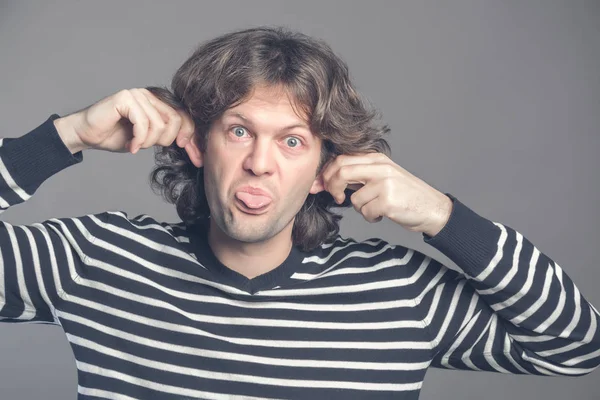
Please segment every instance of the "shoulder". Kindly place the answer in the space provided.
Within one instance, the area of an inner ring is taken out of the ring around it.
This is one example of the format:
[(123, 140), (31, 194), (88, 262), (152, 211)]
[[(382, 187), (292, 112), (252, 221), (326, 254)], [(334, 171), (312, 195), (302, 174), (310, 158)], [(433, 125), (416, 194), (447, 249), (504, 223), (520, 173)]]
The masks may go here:
[(180, 236), (187, 236), (187, 230), (184, 222), (171, 222), (161, 221), (151, 215), (145, 214), (130, 214), (123, 210), (108, 210), (90, 214), (76, 218), (85, 221), (89, 221), (90, 224), (96, 225), (98, 230), (104, 232), (108, 235), (116, 235), (134, 240), (147, 239), (156, 239), (160, 242), (164, 242), (165, 239), (169, 239)]
[(416, 251), (398, 244), (391, 243), (381, 238), (374, 237), (362, 240), (358, 240), (352, 237), (345, 237), (339, 234), (333, 241), (323, 244), (313, 251), (314, 255), (318, 257), (330, 257), (335, 255), (348, 257), (369, 258), (367, 259), (380, 258), (397, 258)]
[(427, 256), (417, 251), (401, 245), (391, 243), (383, 239), (374, 237), (363, 240), (338, 235), (334, 240), (323, 244), (308, 253), (304, 253), (305, 257), (303, 263), (304, 279), (315, 278), (319, 276), (344, 275), (352, 275), (357, 274), (378, 276), (377, 280), (385, 275), (397, 278), (407, 272), (397, 267), (419, 265)]

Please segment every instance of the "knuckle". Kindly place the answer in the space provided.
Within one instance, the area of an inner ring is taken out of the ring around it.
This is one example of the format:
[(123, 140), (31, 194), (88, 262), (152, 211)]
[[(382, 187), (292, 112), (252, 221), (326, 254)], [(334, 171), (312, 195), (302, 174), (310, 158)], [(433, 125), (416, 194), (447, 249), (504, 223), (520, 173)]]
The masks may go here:
[(158, 130), (151, 122), (150, 127), (145, 138), (144, 139), (144, 144), (148, 144), (151, 140), (152, 141), (156, 140)]
[(173, 141), (168, 139), (169, 138), (161, 137), (160, 137), (158, 141), (156, 143), (157, 145), (162, 146), (164, 147), (169, 146), (173, 143)]
[(384, 190), (385, 190), (389, 193), (391, 193), (394, 187), (395, 183), (394, 179), (388, 177), (383, 180), (383, 184)]
[(153, 121), (153, 125), (155, 132), (163, 132), (165, 129), (166, 125), (164, 121), (160, 118), (155, 121)]
[(131, 89), (125, 89), (118, 91), (115, 96), (116, 99), (119, 100), (129, 101), (132, 97)]
[(161, 137), (160, 134), (160, 129), (156, 127), (152, 128), (149, 133), (145, 139), (144, 144), (150, 146), (148, 145), (153, 145)]

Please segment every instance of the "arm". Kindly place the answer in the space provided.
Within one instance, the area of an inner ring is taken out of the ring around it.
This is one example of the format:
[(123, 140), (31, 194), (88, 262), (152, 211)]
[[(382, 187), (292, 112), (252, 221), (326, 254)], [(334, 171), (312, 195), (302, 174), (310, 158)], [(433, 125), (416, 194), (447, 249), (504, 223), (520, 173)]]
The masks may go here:
[(423, 233), (424, 241), (439, 250), (459, 266), (463, 275), (430, 258), (424, 270), (409, 271), (417, 278), (421, 288), (419, 303), (433, 342), (432, 366), (441, 368), (494, 371), (502, 373), (575, 376), (588, 374), (600, 364), (600, 330), (597, 311), (581, 294), (572, 281), (557, 263), (541, 252), (524, 236), (507, 226), (483, 218), (450, 195), (453, 202), (452, 214), (443, 229), (433, 237)]
[[(0, 322), (23, 322), (58, 323), (53, 309), (64, 295), (63, 289), (71, 282), (75, 271), (85, 258), (86, 250), (90, 245), (88, 226), (91, 230), (94, 224), (92, 216), (78, 219), (53, 219), (30, 225), (14, 225), (0, 220)], [(59, 115), (53, 114), (48, 120), (22, 137), (0, 139), (0, 214), (12, 206), (27, 201), (45, 180), (67, 167), (81, 162), (84, 158), (81, 152), (72, 154), (61, 139), (53, 122)]]
[[(0, 139), (0, 213), (12, 206), (27, 201), (45, 180), (62, 170), (83, 160), (82, 150), (89, 149), (135, 153), (141, 148), (148, 148), (156, 145), (169, 146), (176, 140), (179, 147), (186, 147), (196, 133), (192, 117), (181, 109), (176, 109), (167, 104), (176, 103), (172, 95), (159, 88), (121, 90), (100, 100), (87, 108), (62, 118), (55, 114), (42, 124), (23, 137)], [(16, 226), (0, 221), (0, 320), (12, 322), (23, 321), (57, 323), (54, 311), (59, 301), (67, 299), (67, 286), (75, 281), (80, 269), (85, 268), (86, 254), (93, 250), (94, 233), (102, 230), (101, 226), (109, 216), (109, 211), (98, 214), (75, 218), (52, 219), (27, 226)]]

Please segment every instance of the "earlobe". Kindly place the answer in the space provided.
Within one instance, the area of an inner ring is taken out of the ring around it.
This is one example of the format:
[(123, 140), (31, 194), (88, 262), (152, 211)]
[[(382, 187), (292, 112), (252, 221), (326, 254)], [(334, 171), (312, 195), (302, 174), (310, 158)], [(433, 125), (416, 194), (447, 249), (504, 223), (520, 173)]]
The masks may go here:
[(323, 182), (322, 176), (320, 173), (315, 179), (313, 183), (309, 192), (309, 193), (314, 194), (316, 194), (325, 190)]
[(199, 148), (196, 144), (194, 139), (193, 139), (189, 141), (188, 142), (184, 148), (193, 164), (198, 168), (201, 168), (203, 165), (203, 155)]

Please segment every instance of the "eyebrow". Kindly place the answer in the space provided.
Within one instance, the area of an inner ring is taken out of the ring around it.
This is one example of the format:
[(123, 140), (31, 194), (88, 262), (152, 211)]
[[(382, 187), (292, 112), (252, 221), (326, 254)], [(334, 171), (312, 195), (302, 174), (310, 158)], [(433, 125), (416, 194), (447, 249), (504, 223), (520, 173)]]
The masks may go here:
[[(237, 117), (250, 124), (253, 125), (253, 122), (249, 119), (239, 112), (226, 112), (222, 115), (225, 117), (232, 116)], [(300, 124), (295, 124), (287, 126), (281, 129), (282, 130), (290, 130), (296, 128), (303, 128), (309, 131), (310, 133), (310, 128), (304, 123), (298, 123)]]

